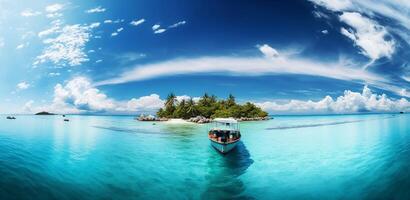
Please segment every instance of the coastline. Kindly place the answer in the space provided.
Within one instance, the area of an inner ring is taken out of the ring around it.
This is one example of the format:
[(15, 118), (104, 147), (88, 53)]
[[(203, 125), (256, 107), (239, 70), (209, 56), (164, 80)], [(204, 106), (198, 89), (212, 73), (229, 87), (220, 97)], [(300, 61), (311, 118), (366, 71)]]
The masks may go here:
[[(211, 118), (207, 118), (200, 116), (192, 117), (188, 119), (176, 118), (161, 118), (151, 115), (143, 115), (143, 114), (138, 117), (135, 117), (135, 120), (145, 122), (163, 122), (171, 124), (191, 123), (202, 124), (210, 123), (214, 120)], [(268, 116), (264, 117), (249, 117), (233, 118), (239, 122), (250, 121), (264, 121), (273, 119), (273, 117)]]

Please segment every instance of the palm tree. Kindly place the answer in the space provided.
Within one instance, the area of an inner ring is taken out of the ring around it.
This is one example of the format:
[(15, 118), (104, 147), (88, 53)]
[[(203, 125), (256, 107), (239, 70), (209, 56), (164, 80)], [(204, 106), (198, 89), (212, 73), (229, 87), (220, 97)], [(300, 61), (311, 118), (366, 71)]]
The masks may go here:
[(227, 101), (228, 107), (230, 107), (236, 104), (235, 99), (235, 97), (231, 94), (229, 94)]
[(174, 93), (170, 93), (167, 97), (165, 104), (165, 112), (167, 113), (168, 117), (171, 117), (173, 114), (175, 110), (176, 95)]
[(195, 117), (195, 116), (197, 113), (197, 109), (195, 105), (195, 103), (191, 97), (187, 102), (186, 106), (187, 108), (187, 113), (188, 113), (190, 117)]

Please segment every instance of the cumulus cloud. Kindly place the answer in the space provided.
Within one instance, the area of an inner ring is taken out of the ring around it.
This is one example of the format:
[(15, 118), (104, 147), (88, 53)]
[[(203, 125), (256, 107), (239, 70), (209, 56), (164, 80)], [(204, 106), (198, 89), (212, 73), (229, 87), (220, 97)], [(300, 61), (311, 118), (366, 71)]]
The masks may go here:
[(273, 58), (279, 56), (279, 54), (276, 49), (273, 48), (266, 44), (258, 46), (258, 49), (263, 53), (266, 58)]
[(153, 94), (137, 98), (133, 98), (128, 101), (117, 101), (109, 97), (98, 89), (92, 86), (92, 82), (88, 79), (84, 77), (76, 77), (68, 81), (65, 85), (57, 84), (54, 88), (54, 96), (52, 104), (48, 106), (41, 106), (34, 109), (38, 111), (43, 110), (58, 113), (92, 113), (96, 112), (119, 113), (142, 112), (154, 112), (163, 106), (164, 101), (160, 99), (159, 95)]
[(137, 20), (134, 20), (130, 22), (130, 25), (135, 26), (137, 26), (145, 22), (145, 19), (141, 19)]
[(378, 23), (363, 16), (359, 13), (353, 12), (345, 12), (340, 16), (340, 20), (350, 26), (352, 28), (341, 28), (341, 33), (351, 39), (357, 46), (361, 48), (361, 52), (372, 60), (376, 60), (382, 57), (390, 57), (394, 53), (395, 47), (394, 48), (395, 42), (391, 39), (392, 40), (387, 40), (388, 33), (384, 27), (379, 25)]
[(5, 43), (3, 38), (0, 37), (0, 48), (4, 47)]
[(18, 83), (16, 87), (17, 87), (18, 90), (24, 90), (29, 88), (30, 86), (30, 84), (24, 81), (19, 83)]
[(133, 98), (126, 103), (126, 107), (121, 106), (115, 110), (119, 111), (123, 111), (142, 112), (150, 112), (155, 111), (164, 106), (164, 100), (161, 100), (159, 95), (155, 94), (151, 94), (151, 95), (138, 98)]
[(92, 30), (100, 25), (100, 23), (94, 23), (90, 25), (80, 25), (82, 24), (68, 25), (62, 27), (57, 23), (51, 28), (43, 31), (38, 34), (39, 37), (42, 37), (51, 35), (55, 35), (57, 36), (44, 39), (43, 42), (46, 46), (41, 55), (37, 56), (34, 65), (36, 65), (47, 62), (51, 62), (57, 64), (75, 66), (80, 65), (84, 62), (88, 61), (87, 55), (84, 51), (85, 45), (90, 39)]
[(404, 98), (398, 99), (392, 99), (383, 94), (381, 95), (375, 94), (365, 85), (361, 93), (348, 90), (344, 91), (344, 94), (334, 99), (329, 96), (324, 97), (322, 100), (316, 101), (307, 100), (309, 101), (291, 100), (286, 103), (278, 103), (274, 101), (268, 101), (255, 104), (271, 113), (346, 113), (369, 112), (389, 112), (410, 111), (410, 102)]
[(86, 9), (86, 13), (99, 13), (107, 11), (106, 10), (106, 9), (100, 6), (98, 6), (98, 7), (87, 10)]
[(27, 10), (23, 10), (20, 14), (22, 15), (20, 16), (27, 17), (31, 17), (41, 15), (41, 12), (39, 11), (34, 11), (31, 9), (25, 9)]

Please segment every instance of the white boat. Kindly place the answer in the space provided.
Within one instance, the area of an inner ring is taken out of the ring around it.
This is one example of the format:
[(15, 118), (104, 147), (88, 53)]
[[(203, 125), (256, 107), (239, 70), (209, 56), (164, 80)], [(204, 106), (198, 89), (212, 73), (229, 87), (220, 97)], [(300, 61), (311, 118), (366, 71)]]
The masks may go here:
[(212, 127), (210, 129), (208, 133), (208, 136), (211, 142), (211, 144), (215, 149), (224, 154), (229, 152), (230, 151), (234, 148), (235, 148), (241, 137), (239, 126), (239, 124), (235, 119), (231, 118), (215, 118), (211, 123)]

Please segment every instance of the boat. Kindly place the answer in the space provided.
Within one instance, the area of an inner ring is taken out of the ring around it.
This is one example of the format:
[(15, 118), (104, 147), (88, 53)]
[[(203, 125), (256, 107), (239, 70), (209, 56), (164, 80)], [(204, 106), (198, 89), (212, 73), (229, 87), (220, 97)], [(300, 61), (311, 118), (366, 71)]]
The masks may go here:
[(215, 118), (211, 123), (211, 128), (209, 129), (208, 136), (212, 146), (217, 150), (223, 154), (227, 153), (236, 147), (237, 144), (240, 140), (241, 136), (239, 127), (239, 123), (235, 119), (231, 118)]
[(15, 117), (11, 116), (7, 116), (6, 119), (8, 119), (12, 120), (17, 119)]
[(70, 120), (68, 119), (64, 119), (65, 122), (68, 122)]

